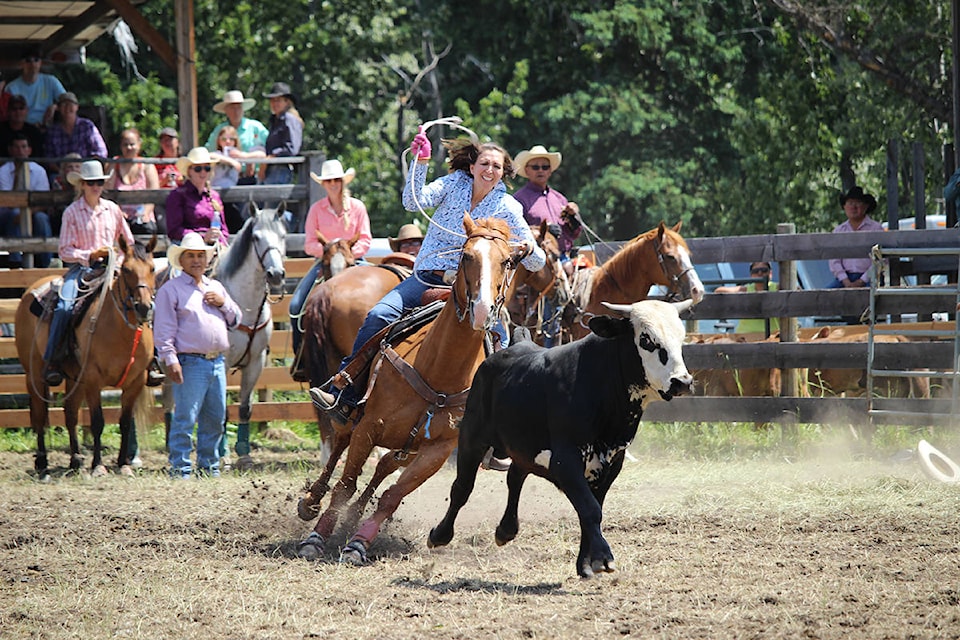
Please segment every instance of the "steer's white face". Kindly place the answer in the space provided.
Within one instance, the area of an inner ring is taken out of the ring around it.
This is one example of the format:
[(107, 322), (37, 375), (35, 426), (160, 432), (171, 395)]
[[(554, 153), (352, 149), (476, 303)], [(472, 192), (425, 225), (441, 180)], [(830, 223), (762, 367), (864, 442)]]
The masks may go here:
[[(677, 395), (688, 393), (692, 390), (693, 378), (685, 366), (682, 356), (682, 346), (685, 336), (685, 330), (678, 311), (689, 307), (689, 302), (676, 304), (655, 300), (646, 300), (627, 305), (605, 305), (630, 320), (634, 331), (634, 342), (643, 364), (650, 387), (644, 399), (644, 406), (650, 401), (660, 398), (668, 400)], [(643, 395), (644, 390), (630, 390)], [(649, 393), (652, 389), (656, 394)]]

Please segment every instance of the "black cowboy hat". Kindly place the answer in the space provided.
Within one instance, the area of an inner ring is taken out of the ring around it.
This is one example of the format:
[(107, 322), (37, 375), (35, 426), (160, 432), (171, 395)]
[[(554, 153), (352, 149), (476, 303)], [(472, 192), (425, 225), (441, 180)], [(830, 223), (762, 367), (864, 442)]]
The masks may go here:
[(283, 82), (275, 82), (272, 86), (269, 92), (263, 94), (263, 97), (269, 98), (282, 97), (287, 97), (295, 101), (294, 96), (289, 85)]
[(865, 193), (861, 186), (854, 186), (846, 193), (840, 195), (839, 200), (841, 207), (845, 206), (846, 201), (850, 199), (858, 200), (867, 204), (867, 212), (868, 214), (874, 211), (877, 206), (877, 202), (874, 196)]

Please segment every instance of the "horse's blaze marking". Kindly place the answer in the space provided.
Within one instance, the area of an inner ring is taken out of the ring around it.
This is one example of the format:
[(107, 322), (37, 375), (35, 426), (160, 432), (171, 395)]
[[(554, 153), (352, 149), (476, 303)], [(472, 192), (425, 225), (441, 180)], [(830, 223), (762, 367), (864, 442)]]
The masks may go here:
[(480, 289), (477, 293), (474, 311), (475, 320), (482, 326), (486, 326), (487, 319), (494, 305), (494, 301), (492, 296), (493, 286), (492, 262), (491, 253), (493, 243), (485, 238), (480, 238), (474, 245), (474, 250), (481, 255)]
[(335, 275), (339, 273), (347, 267), (347, 262), (345, 257), (342, 254), (338, 253), (331, 258), (330, 263), (330, 270), (332, 275)]
[(552, 452), (549, 450), (543, 450), (537, 454), (534, 459), (534, 463), (546, 469), (549, 469)]

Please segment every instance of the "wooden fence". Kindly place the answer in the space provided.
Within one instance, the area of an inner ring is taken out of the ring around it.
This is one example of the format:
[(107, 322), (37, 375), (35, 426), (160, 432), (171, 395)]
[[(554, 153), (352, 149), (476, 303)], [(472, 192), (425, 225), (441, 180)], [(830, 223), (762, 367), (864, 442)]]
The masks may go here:
[[(791, 261), (867, 255), (874, 243), (889, 247), (960, 247), (960, 229), (928, 231), (907, 231), (842, 234), (794, 234), (688, 239), (696, 264), (723, 262), (779, 261), (782, 273), (789, 271)], [(705, 422), (734, 421), (789, 422), (864, 422), (867, 414), (867, 399), (849, 398), (748, 398), (684, 397), (652, 405), (644, 418), (650, 420)], [(683, 354), (689, 369), (796, 368), (865, 368), (867, 360), (866, 344), (792, 343), (763, 343), (739, 344), (687, 344)], [(819, 290), (709, 295), (692, 311), (691, 319), (745, 318), (858, 315), (870, 304), (867, 289)], [(876, 364), (884, 368), (952, 368), (952, 345), (947, 349), (942, 341), (921, 343), (877, 345)], [(956, 300), (940, 293), (882, 297), (878, 311), (885, 314), (955, 312)], [(311, 420), (315, 417), (310, 402), (258, 402), (253, 409), (254, 421)], [(272, 365), (265, 369), (257, 388), (263, 390), (296, 390), (304, 387), (291, 379), (286, 366)], [(20, 289), (51, 270), (0, 271), (0, 289)], [(923, 414), (946, 412), (949, 400), (898, 400), (899, 405)], [(289, 330), (276, 330), (271, 345), (271, 361), (291, 357)], [(0, 428), (29, 426), (27, 409), (0, 410)], [(0, 394), (25, 394), (23, 374), (0, 375)], [(301, 277), (311, 265), (311, 259), (293, 258), (286, 261), (288, 277)], [(0, 300), (0, 323), (12, 323), (17, 299)], [(0, 338), (0, 358), (16, 358), (13, 338)], [(288, 297), (272, 308), (277, 322), (288, 321)], [(62, 411), (51, 412), (51, 424), (62, 424)], [(292, 235), (291, 246), (302, 246), (302, 236)], [(116, 421), (116, 410), (107, 409), (107, 421)], [(945, 328), (943, 323), (936, 325), (952, 336), (952, 323)], [(238, 377), (231, 377), (227, 384), (236, 389)], [(910, 272), (912, 265), (900, 265), (899, 272)], [(231, 416), (236, 416), (236, 406), (230, 406)]]

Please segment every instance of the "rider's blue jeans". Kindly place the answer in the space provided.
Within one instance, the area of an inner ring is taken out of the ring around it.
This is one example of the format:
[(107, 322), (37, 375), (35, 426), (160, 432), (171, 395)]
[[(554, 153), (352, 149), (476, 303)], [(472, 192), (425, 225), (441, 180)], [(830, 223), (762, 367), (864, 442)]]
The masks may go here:
[(175, 404), (168, 441), (170, 467), (172, 476), (186, 476), (192, 472), (191, 457), (193, 428), (197, 425), (197, 468), (213, 475), (219, 475), (219, 446), (226, 409), (226, 368), (223, 356), (209, 360), (197, 355), (179, 354), (178, 358), (183, 372), (183, 384), (173, 384)]

